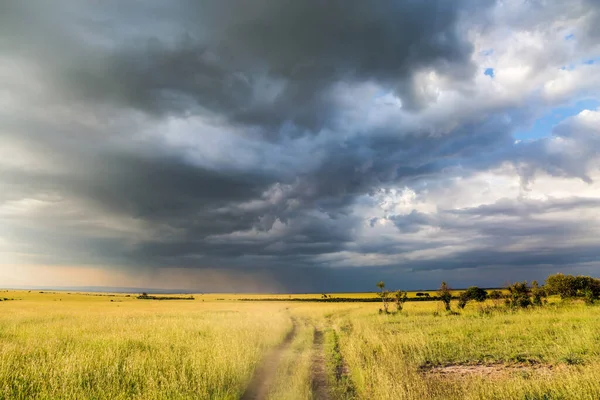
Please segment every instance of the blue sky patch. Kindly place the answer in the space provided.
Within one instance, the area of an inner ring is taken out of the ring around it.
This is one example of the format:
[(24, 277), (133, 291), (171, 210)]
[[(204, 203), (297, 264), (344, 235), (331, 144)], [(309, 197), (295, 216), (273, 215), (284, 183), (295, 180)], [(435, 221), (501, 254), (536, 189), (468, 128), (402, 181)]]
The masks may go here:
[(544, 114), (539, 118), (529, 127), (518, 130), (513, 133), (513, 138), (520, 140), (526, 140), (537, 139), (550, 136), (554, 127), (562, 121), (570, 117), (578, 114), (582, 111), (588, 109), (595, 109), (600, 107), (600, 101), (589, 99), (579, 101), (572, 105), (553, 108)]
[(486, 68), (484, 72), (484, 75), (491, 76), (489, 77), (494, 78), (495, 74), (494, 68)]

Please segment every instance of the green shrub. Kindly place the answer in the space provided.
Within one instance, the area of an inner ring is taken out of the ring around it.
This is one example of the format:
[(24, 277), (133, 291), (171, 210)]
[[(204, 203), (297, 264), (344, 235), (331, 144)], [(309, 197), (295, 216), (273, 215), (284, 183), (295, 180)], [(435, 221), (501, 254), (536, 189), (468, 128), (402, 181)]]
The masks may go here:
[(588, 276), (580, 276), (566, 275), (559, 273), (547, 277), (545, 285), (548, 294), (557, 294), (563, 299), (579, 297), (584, 297), (587, 304), (590, 300), (591, 303), (600, 298), (600, 279), (593, 278)]
[(537, 306), (541, 306), (544, 304), (546, 296), (546, 291), (544, 288), (539, 286), (538, 282), (534, 280), (532, 283), (532, 287), (531, 291), (532, 295), (532, 304)]
[(478, 302), (482, 302), (485, 301), (488, 296), (488, 292), (483, 289), (476, 286), (471, 286), (464, 292), (469, 300), (473, 300)]
[(526, 281), (521, 282), (517, 282), (510, 285), (507, 288), (510, 294), (506, 299), (505, 303), (512, 308), (526, 308), (533, 304), (530, 298), (532, 292)]
[(403, 308), (404, 303), (407, 301), (407, 293), (408, 292), (399, 290), (395, 292), (394, 293), (394, 301), (396, 306), (396, 310), (397, 312), (401, 312)]
[(458, 306), (460, 309), (464, 309), (470, 299), (467, 292), (462, 292), (459, 297)]

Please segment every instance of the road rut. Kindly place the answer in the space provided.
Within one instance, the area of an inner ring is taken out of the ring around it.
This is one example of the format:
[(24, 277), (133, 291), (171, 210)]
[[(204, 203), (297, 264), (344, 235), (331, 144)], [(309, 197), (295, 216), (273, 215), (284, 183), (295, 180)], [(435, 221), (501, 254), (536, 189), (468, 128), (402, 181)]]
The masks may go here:
[(276, 374), (279, 363), (283, 354), (287, 349), (296, 335), (297, 325), (296, 321), (292, 318), (292, 328), (281, 343), (266, 356), (256, 370), (246, 390), (240, 400), (260, 400), (267, 399), (270, 388)]
[(311, 372), (312, 390), (312, 396), (313, 400), (329, 400), (330, 398), (328, 391), (327, 380), (327, 375), (325, 363), (324, 348), (324, 340), (323, 333), (320, 329), (315, 327), (313, 345), (313, 356)]

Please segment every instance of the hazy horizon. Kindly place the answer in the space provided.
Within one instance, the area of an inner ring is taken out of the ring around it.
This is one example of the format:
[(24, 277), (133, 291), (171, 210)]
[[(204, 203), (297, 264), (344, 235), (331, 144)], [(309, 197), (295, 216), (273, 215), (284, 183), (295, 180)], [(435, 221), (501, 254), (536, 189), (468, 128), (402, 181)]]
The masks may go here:
[[(250, 294), (307, 294), (320, 294), (324, 293), (331, 294), (356, 293), (378, 293), (378, 289), (371, 290), (348, 292), (319, 291), (303, 292), (236, 292), (220, 291), (206, 292), (173, 288), (167, 289), (143, 287), (124, 287), (102, 286), (32, 286), (12, 286), (8, 287), (0, 287), (0, 290), (7, 290), (24, 291), (33, 290), (64, 292), (68, 291), (86, 293), (112, 293), (135, 294), (145, 292), (151, 294)], [(410, 291), (434, 291), (439, 288), (418, 288)], [(501, 289), (502, 286), (485, 287), (482, 289)], [(452, 287), (451, 290), (460, 290), (465, 289), (468, 287)]]

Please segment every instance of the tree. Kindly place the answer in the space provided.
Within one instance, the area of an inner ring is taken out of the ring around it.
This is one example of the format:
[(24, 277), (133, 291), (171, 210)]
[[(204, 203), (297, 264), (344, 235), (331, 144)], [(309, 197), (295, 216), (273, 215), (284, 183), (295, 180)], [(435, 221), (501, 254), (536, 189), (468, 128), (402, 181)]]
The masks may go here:
[(467, 290), (462, 292), (459, 296), (459, 300), (458, 305), (459, 308), (464, 309), (467, 304), (470, 300), (474, 300), (478, 302), (483, 302), (487, 298), (488, 294), (485, 290), (480, 288), (476, 286), (470, 286)]
[(450, 311), (451, 309), (451, 301), (452, 297), (451, 292), (449, 287), (445, 281), (443, 281), (440, 287), (437, 292), (438, 296), (444, 305), (446, 311)]
[(395, 292), (394, 293), (394, 298), (397, 312), (401, 312), (403, 308), (404, 303), (407, 301), (407, 293), (408, 292), (399, 290)]
[(482, 302), (485, 301), (488, 296), (488, 292), (483, 289), (476, 286), (471, 286), (464, 292), (469, 300), (473, 300), (478, 302)]
[(382, 291), (379, 292), (379, 296), (381, 297), (383, 304), (383, 312), (388, 313), (389, 313), (388, 306), (388, 297), (389, 291), (385, 290), (385, 284), (382, 280), (377, 283), (377, 287)]
[(588, 276), (575, 276), (558, 273), (547, 277), (545, 285), (548, 294), (558, 294), (562, 299), (566, 299), (578, 297), (584, 297), (587, 304), (591, 304), (596, 300), (600, 298), (600, 279), (593, 278)]
[(559, 273), (547, 277), (545, 284), (549, 294), (557, 294), (563, 299), (575, 297), (577, 296), (577, 288), (575, 284), (575, 277), (571, 275), (566, 275)]

